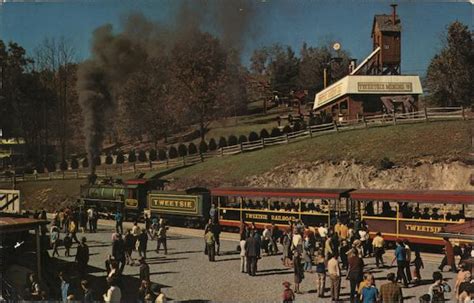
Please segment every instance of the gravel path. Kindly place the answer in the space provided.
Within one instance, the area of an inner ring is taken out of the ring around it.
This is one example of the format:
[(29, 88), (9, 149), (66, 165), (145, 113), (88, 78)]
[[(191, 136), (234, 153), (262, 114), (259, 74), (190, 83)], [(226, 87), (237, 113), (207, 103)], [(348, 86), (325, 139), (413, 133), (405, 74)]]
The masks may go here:
[[(256, 277), (251, 277), (246, 274), (240, 273), (240, 257), (236, 250), (237, 244), (237, 235), (233, 234), (223, 233), (221, 243), (221, 256), (216, 257), (216, 263), (208, 262), (207, 256), (203, 254), (204, 242), (202, 236), (203, 231), (178, 228), (171, 228), (169, 233), (168, 248), (168, 255), (154, 253), (156, 246), (156, 241), (149, 241), (147, 260), (150, 266), (151, 281), (163, 285), (163, 292), (170, 298), (181, 301), (201, 300), (219, 302), (281, 302), (282, 287), (281, 283), (286, 280), (292, 283), (294, 279), (292, 269), (288, 269), (282, 266), (279, 256), (263, 257), (258, 264), (258, 272)], [(83, 234), (87, 237), (91, 255), (89, 272), (95, 277), (105, 277), (104, 264), (107, 255), (111, 253), (111, 235), (112, 231), (111, 222), (104, 222), (100, 227), (100, 231), (95, 234)], [(301, 285), (302, 294), (297, 296), (297, 302), (330, 302), (329, 298), (319, 299), (314, 291), (316, 287), (314, 274), (307, 273)], [(125, 287), (130, 300), (137, 289), (139, 266), (125, 266), (124, 275), (129, 276)], [(396, 272), (396, 268), (384, 269), (374, 269), (374, 258), (365, 258), (366, 268), (375, 274), (377, 286), (385, 283), (385, 278), (388, 272)], [(422, 272), (422, 278), (430, 278), (443, 256), (428, 254), (425, 259), (425, 268)], [(418, 302), (417, 298), (427, 292), (429, 284), (421, 286), (404, 289), (405, 302)], [(348, 298), (348, 281), (343, 280), (341, 291), (343, 300)], [(445, 272), (444, 275), (452, 287), (454, 274)], [(74, 257), (63, 257), (64, 251), (60, 249), (61, 260), (72, 262)], [(392, 255), (390, 251), (386, 254), (385, 260), (388, 264)], [(102, 294), (104, 290), (99, 290), (101, 283), (95, 283), (96, 289)], [(76, 250), (74, 245), (70, 252), (74, 255)], [(135, 251), (133, 257), (138, 257)], [(450, 293), (446, 298), (452, 298)], [(329, 295), (328, 288), (325, 296)]]

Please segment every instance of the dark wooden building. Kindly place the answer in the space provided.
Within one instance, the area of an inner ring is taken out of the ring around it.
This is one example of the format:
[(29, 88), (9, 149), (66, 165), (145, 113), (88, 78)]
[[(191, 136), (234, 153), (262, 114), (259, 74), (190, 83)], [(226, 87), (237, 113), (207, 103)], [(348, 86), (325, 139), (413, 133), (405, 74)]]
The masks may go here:
[(381, 14), (383, 15), (375, 15), (373, 22), (371, 36), (373, 40), (373, 51), (380, 47), (380, 51), (376, 55), (368, 67), (368, 71), (367, 74), (378, 75), (383, 75), (390, 74), (397, 75), (401, 73), (400, 69), (401, 59), (401, 23), (399, 18), (396, 14), (396, 4), (392, 4), (393, 11), (391, 15)]

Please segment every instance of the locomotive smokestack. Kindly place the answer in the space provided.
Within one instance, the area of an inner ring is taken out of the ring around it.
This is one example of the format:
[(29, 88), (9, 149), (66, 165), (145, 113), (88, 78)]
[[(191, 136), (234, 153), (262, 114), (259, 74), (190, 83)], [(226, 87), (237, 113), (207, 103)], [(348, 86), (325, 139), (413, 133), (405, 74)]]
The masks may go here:
[(392, 20), (394, 26), (396, 23), (396, 10), (397, 4), (393, 4), (389, 5), (392, 7)]

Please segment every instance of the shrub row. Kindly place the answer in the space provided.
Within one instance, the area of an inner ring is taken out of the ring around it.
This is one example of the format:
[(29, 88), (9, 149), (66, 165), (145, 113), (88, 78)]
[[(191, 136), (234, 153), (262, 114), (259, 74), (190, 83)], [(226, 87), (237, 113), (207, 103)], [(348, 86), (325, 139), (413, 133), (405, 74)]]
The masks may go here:
[[(303, 122), (297, 121), (292, 126), (287, 125), (281, 130), (275, 126), (269, 133), (267, 129), (263, 129), (258, 133), (254, 131), (250, 132), (248, 136), (242, 135), (238, 136), (232, 135), (225, 137), (221, 136), (217, 142), (215, 138), (210, 138), (209, 142), (202, 141), (197, 145), (191, 142), (187, 145), (182, 143), (177, 146), (171, 146), (168, 150), (160, 149), (158, 151), (151, 149), (147, 155), (143, 149), (137, 152), (133, 150), (128, 153), (126, 158), (122, 151), (114, 152), (116, 156), (115, 164), (123, 164), (126, 160), (130, 163), (138, 162), (156, 161), (158, 160), (163, 161), (167, 159), (174, 159), (180, 157), (184, 157), (188, 155), (195, 155), (199, 153), (205, 153), (209, 151), (214, 151), (220, 148), (237, 145), (246, 142), (253, 142), (263, 139), (261, 138), (277, 137), (284, 134), (306, 129), (307, 125)], [(89, 167), (89, 161), (86, 157), (81, 163), (74, 157), (70, 162), (70, 167), (75, 170), (81, 166), (85, 168)], [(53, 160), (45, 163), (38, 164), (36, 168), (38, 172), (43, 172), (46, 167), (50, 171), (56, 171), (56, 166)], [(309, 121), (310, 125), (326, 122), (318, 116)], [(114, 159), (110, 153), (105, 158), (105, 164), (114, 164)], [(60, 164), (60, 170), (68, 170), (68, 163), (65, 161)], [(101, 157), (93, 159), (96, 166), (101, 166)]]

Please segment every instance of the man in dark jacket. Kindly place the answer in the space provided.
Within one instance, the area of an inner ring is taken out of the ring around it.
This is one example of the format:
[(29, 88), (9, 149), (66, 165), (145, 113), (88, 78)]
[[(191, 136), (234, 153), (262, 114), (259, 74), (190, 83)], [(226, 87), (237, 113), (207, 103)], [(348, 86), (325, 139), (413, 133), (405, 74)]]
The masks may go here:
[(140, 263), (139, 276), (141, 281), (146, 280), (144, 281), (150, 282), (150, 270), (149, 266), (146, 262), (145, 258), (143, 257), (141, 257), (139, 261)]
[(85, 275), (89, 258), (89, 249), (86, 243), (86, 238), (82, 237), (81, 241), (77, 248), (77, 251), (75, 259), (77, 263), (79, 275), (82, 277)]
[(120, 270), (119, 268), (120, 273), (122, 273), (125, 266), (126, 259), (125, 256), (125, 247), (124, 242), (120, 234), (117, 234), (117, 239), (113, 241), (112, 246), (112, 255), (116, 261), (116, 262), (120, 263)]
[(350, 282), (350, 302), (358, 302), (357, 297), (357, 288), (363, 279), (363, 275), (364, 263), (362, 259), (358, 254), (357, 250), (353, 248), (352, 255), (348, 259), (348, 270), (347, 277)]
[(252, 231), (249, 238), (246, 241), (245, 246), (247, 261), (247, 271), (250, 276), (255, 276), (257, 271), (257, 258), (260, 252), (260, 246), (258, 241), (254, 236), (255, 231)]

